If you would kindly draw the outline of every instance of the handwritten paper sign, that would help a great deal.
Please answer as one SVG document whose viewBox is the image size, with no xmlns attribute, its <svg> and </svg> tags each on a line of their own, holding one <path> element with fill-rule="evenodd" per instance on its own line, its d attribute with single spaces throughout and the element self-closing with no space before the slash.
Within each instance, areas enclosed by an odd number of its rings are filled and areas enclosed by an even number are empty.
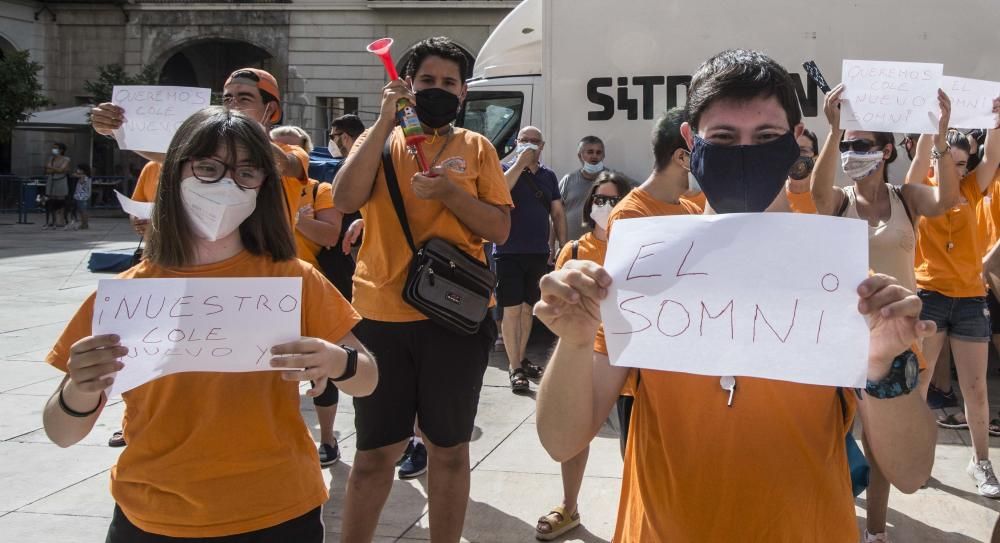
<svg viewBox="0 0 1000 543">
<path fill-rule="evenodd" d="M 797 214 L 735 214 L 711 216 L 673 216 L 623 220 L 615 223 L 605 264 L 614 282 L 600 308 L 610 357 L 614 365 L 718 376 L 748 376 L 821 385 L 856 387 L 865 386 L 869 333 L 864 317 L 858 313 L 856 288 L 868 275 L 868 239 L 865 221 Z"/>
<path fill-rule="evenodd" d="M 274 345 L 300 339 L 301 277 L 290 278 L 230 278 L 101 280 L 98 287 L 92 324 L 94 334 L 118 334 L 129 352 L 109 394 L 120 394 L 160 377 L 181 372 L 242 372 L 271 370 L 269 349 Z"/>
<path fill-rule="evenodd" d="M 112 103 L 124 109 L 125 123 L 113 133 L 121 149 L 165 153 L 173 136 L 180 124 L 192 114 L 210 105 L 211 90 L 206 88 L 163 86 L 114 86 L 112 96 Z"/>
<path fill-rule="evenodd" d="M 1000 96 L 1000 82 L 996 82 L 956 77 L 944 76 L 942 82 L 942 88 L 951 99 L 952 105 L 951 126 L 960 129 L 993 129 L 998 127 L 998 116 L 992 112 L 994 100 Z"/>
<path fill-rule="evenodd" d="M 943 64 L 843 60 L 842 82 L 845 86 L 842 108 L 842 129 L 851 130 L 915 133 L 937 133 L 940 112 L 937 100 L 937 92 L 941 84 Z"/>
<path fill-rule="evenodd" d="M 123 211 L 128 214 L 142 220 L 148 220 L 150 219 L 153 207 L 153 203 L 149 202 L 139 202 L 127 197 L 127 196 L 116 190 L 114 191 Z"/>
</svg>

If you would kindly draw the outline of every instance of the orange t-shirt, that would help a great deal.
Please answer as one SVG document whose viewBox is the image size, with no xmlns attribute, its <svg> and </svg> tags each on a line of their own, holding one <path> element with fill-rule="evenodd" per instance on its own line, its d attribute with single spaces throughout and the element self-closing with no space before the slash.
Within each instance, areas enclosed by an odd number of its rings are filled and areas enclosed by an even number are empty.
<svg viewBox="0 0 1000 543">
<path fill-rule="evenodd" d="M 679 204 L 671 204 L 655 199 L 640 187 L 632 190 L 614 207 L 608 221 L 608 235 L 610 240 L 611 232 L 615 220 L 657 216 L 682 215 L 698 215 L 702 214 L 697 205 L 681 197 Z M 603 324 L 598 330 L 595 340 L 594 350 L 604 354 L 608 354 L 605 338 Z"/>
<path fill-rule="evenodd" d="M 720 378 L 643 369 L 639 374 L 638 391 L 633 405 L 614 541 L 623 543 L 714 542 L 749 541 L 855 543 L 859 538 L 845 445 L 847 426 L 836 388 L 743 377 L 738 377 L 732 407 L 727 407 L 729 394 L 720 387 Z M 848 420 L 852 420 L 855 407 L 853 392 L 845 391 Z"/>
<path fill-rule="evenodd" d="M 603 265 L 607 250 L 607 241 L 601 240 L 594 236 L 593 232 L 588 232 L 581 237 L 577 242 L 577 260 L 588 260 Z M 555 269 L 561 269 L 567 261 L 573 259 L 573 242 L 569 242 L 563 246 L 555 262 Z"/>
<path fill-rule="evenodd" d="M 328 497 L 311 434 L 301 418 L 299 383 L 283 380 L 279 371 L 238 373 L 184 373 L 165 376 L 123 394 L 126 419 L 125 438 L 128 443 L 111 472 L 111 495 L 130 521 L 144 531 L 173 537 L 200 538 L 224 536 L 259 530 L 299 517 L 326 502 Z M 275 263 L 268 257 L 243 252 L 222 262 L 180 270 L 160 268 L 146 260 L 118 276 L 122 278 L 271 277 L 302 277 L 302 335 L 339 343 L 360 319 L 347 301 L 318 271 L 297 259 Z M 65 372 L 71 344 L 90 334 L 95 295 L 91 294 L 73 317 L 45 360 Z"/>
<path fill-rule="evenodd" d="M 982 262 L 983 250 L 975 209 L 984 198 L 979 188 L 975 171 L 963 179 L 960 186 L 961 202 L 939 217 L 921 217 L 918 223 L 919 235 L 917 244 L 915 276 L 918 289 L 933 291 L 953 298 L 985 296 L 985 289 L 982 278 Z M 924 181 L 934 187 L 937 183 L 932 177 Z M 948 251 L 949 243 L 953 249 Z"/>
<path fill-rule="evenodd" d="M 301 147 L 286 144 L 278 142 L 273 142 L 278 146 L 286 153 L 293 153 L 299 161 L 303 169 L 303 177 L 299 178 L 288 176 L 282 176 L 282 182 L 284 190 L 286 202 L 286 209 L 288 213 L 289 222 L 293 230 L 298 210 L 300 206 L 300 201 L 305 195 L 306 190 L 309 186 L 308 169 L 309 160 L 308 155 Z"/>
<path fill-rule="evenodd" d="M 357 258 L 353 300 L 355 308 L 366 319 L 389 322 L 406 322 L 426 320 L 426 316 L 402 300 L 402 292 L 413 255 L 407 243 L 390 197 L 383 171 L 380 164 L 370 197 L 360 210 L 365 222 L 365 235 Z M 511 206 L 512 202 L 495 149 L 486 138 L 477 133 L 456 127 L 452 137 L 438 137 L 436 142 L 430 139 L 421 144 L 428 161 L 440 154 L 436 164 L 446 168 L 449 177 L 460 189 L 486 203 L 497 206 Z M 419 169 L 417 162 L 406 149 L 401 130 L 397 127 L 392 134 L 391 153 L 410 228 L 418 248 L 431 238 L 441 238 L 485 263 L 483 240 L 467 227 L 440 201 L 419 199 L 414 195 L 410 181 Z M 358 149 L 368 134 L 367 130 L 356 140 L 354 149 Z"/>
<path fill-rule="evenodd" d="M 150 203 L 155 201 L 162 164 L 158 162 L 150 161 L 144 165 L 139 176 L 131 198 L 136 201 Z"/>
<path fill-rule="evenodd" d="M 976 207 L 978 229 L 983 257 L 1000 239 L 1000 188 L 1000 171 L 998 171 L 984 197 Z"/>
<path fill-rule="evenodd" d="M 697 213 L 699 214 L 703 213 L 706 206 L 707 201 L 707 197 L 703 191 L 699 191 L 697 194 L 689 196 L 682 196 L 681 199 L 689 202 L 694 204 L 700 211 Z"/>
<path fill-rule="evenodd" d="M 809 214 L 817 214 L 818 212 L 811 194 L 811 192 L 795 193 L 786 188 L 785 191 L 790 207 L 794 213 Z"/>
<path fill-rule="evenodd" d="M 301 198 L 299 204 L 299 208 L 312 204 L 314 212 L 330 209 L 334 207 L 331 184 L 310 179 L 304 194 Z M 297 250 L 297 257 L 315 266 L 319 266 L 316 256 L 322 247 L 308 238 L 296 228 L 294 232 Z M 316 191 L 315 202 L 313 198 L 314 186 Z"/>
</svg>

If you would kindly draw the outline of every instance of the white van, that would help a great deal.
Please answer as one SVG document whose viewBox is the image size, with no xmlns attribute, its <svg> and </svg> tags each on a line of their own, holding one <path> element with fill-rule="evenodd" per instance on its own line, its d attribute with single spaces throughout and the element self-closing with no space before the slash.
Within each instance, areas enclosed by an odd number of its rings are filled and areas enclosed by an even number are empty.
<svg viewBox="0 0 1000 543">
<path fill-rule="evenodd" d="M 691 1 L 667 0 L 525 0 L 498 25 L 479 53 L 459 124 L 488 136 L 502 158 L 511 152 L 520 126 L 533 125 L 541 128 L 547 142 L 542 159 L 560 176 L 580 167 L 575 153 L 581 136 L 596 135 L 606 141 L 607 165 L 641 182 L 653 167 L 649 133 L 655 118 L 666 108 L 684 104 L 690 75 L 705 60 L 726 48 L 762 49 L 793 73 L 807 127 L 817 132 L 821 142 L 828 131 L 822 113 L 823 95 L 803 71 L 801 63 L 814 59 L 832 87 L 840 81 L 842 59 L 883 60 L 944 63 L 946 75 L 1000 81 L 1000 0 L 971 0 L 955 3 L 926 0 L 827 2 L 819 0 Z"/>
</svg>

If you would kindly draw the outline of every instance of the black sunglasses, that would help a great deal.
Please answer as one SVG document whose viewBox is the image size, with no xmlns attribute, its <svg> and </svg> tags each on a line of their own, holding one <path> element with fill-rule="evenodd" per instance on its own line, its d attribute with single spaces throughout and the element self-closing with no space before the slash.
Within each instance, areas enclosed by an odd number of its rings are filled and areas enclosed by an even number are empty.
<svg viewBox="0 0 1000 543">
<path fill-rule="evenodd" d="M 599 206 L 604 206 L 610 204 L 613 206 L 617 204 L 622 198 L 615 196 L 593 195 L 592 200 L 593 204 Z"/>
<path fill-rule="evenodd" d="M 853 151 L 861 153 L 866 153 L 871 151 L 876 145 L 873 141 L 864 139 L 856 139 L 854 140 L 843 140 L 839 142 L 839 148 L 840 152 L 844 152 Z"/>
</svg>

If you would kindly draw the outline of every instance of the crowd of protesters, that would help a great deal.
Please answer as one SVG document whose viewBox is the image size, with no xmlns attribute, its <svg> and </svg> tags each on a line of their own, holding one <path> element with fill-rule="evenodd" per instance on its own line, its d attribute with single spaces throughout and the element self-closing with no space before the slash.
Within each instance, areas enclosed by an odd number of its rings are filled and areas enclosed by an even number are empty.
<svg viewBox="0 0 1000 543">
<path fill-rule="evenodd" d="M 299 127 L 280 125 L 282 110 L 276 78 L 259 68 L 238 69 L 225 81 L 223 106 L 205 109 L 182 123 L 165 154 L 150 153 L 132 198 L 155 204 L 151 220 L 131 220 L 147 246 L 142 261 L 120 277 L 302 277 L 302 340 L 274 346 L 270 363 L 281 372 L 168 375 L 124 394 L 122 429 L 112 440 L 126 448 L 110 476 L 116 505 L 106 541 L 324 541 L 321 507 L 329 500 L 320 470 L 341 459 L 334 428 L 340 389 L 353 397 L 356 446 L 342 507 L 342 542 L 372 541 L 395 478 L 426 474 L 431 541 L 460 540 L 471 486 L 469 452 L 484 375 L 500 333 L 512 392 L 525 393 L 538 380 L 537 421 L 540 441 L 562 470 L 563 500 L 538 519 L 535 538 L 550 541 L 581 525 L 579 495 L 591 441 L 612 413 L 619 421 L 624 468 L 614 541 L 888 541 L 886 522 L 890 485 L 912 494 L 930 479 L 938 426 L 968 429 L 973 439 L 967 471 L 978 494 L 998 499 L 1000 487 L 989 458 L 988 435 L 1000 432 L 1000 421 L 991 421 L 985 383 L 989 340 L 1000 340 L 1000 305 L 984 279 L 1000 236 L 1000 138 L 993 129 L 964 134 L 949 128 L 950 98 L 941 92 L 938 133 L 917 136 L 841 129 L 839 86 L 828 93 L 824 110 L 830 131 L 823 142 L 803 125 L 793 80 L 784 68 L 759 51 L 727 50 L 702 63 L 691 80 L 686 106 L 664 111 L 651 132 L 652 169 L 641 183 L 605 166 L 605 142 L 593 134 L 578 140 L 579 170 L 556 173 L 541 161 L 546 135 L 533 125 L 520 128 L 512 156 L 502 162 L 486 137 L 453 124 L 467 93 L 468 57 L 448 38 L 429 38 L 414 46 L 402 76 L 384 86 L 378 119 L 367 128 L 352 114 L 332 121 L 324 148 Z M 857 286 L 859 312 L 870 318 L 868 387 L 855 391 L 740 376 L 740 402 L 718 403 L 719 377 L 626 368 L 611 361 L 597 308 L 612 280 L 602 265 L 617 220 L 729 212 L 829 214 L 868 222 L 871 277 Z M 116 335 L 92 335 L 93 295 L 84 302 L 46 359 L 67 374 L 44 409 L 45 431 L 62 447 L 77 443 L 93 429 L 127 348 Z M 422 312 L 404 294 L 415 250 L 440 239 L 481 267 L 491 262 L 496 272 L 495 309 L 465 334 L 458 334 Z M 70 197 L 81 227 L 86 229 L 90 182 L 66 187 L 71 162 L 57 145 L 48 164 L 51 224 Z M 845 437 L 858 417 L 869 466 L 866 531 L 858 533 Z M 426 169 L 419 167 L 397 122 L 397 103 L 410 103 L 423 125 Z M 951 380 L 931 383 L 936 367 L 954 361 L 965 411 L 933 419 Z M 195 196 L 234 202 L 227 220 L 208 224 L 185 210 Z M 536 317 L 558 338 L 549 360 L 528 360 L 527 347 Z M 299 381 L 309 381 L 320 429 L 318 448 L 299 414 Z M 122 109 L 110 103 L 93 108 L 92 123 L 99 133 L 109 135 L 124 122 Z M 906 177 L 889 175 L 901 146 L 912 159 Z M 746 159 L 736 164 L 726 152 L 737 145 Z M 903 369 L 919 371 L 919 383 L 903 379 Z M 837 186 L 838 166 L 853 184 Z M 89 180 L 89 168 L 79 165 L 76 177 Z"/>
</svg>

